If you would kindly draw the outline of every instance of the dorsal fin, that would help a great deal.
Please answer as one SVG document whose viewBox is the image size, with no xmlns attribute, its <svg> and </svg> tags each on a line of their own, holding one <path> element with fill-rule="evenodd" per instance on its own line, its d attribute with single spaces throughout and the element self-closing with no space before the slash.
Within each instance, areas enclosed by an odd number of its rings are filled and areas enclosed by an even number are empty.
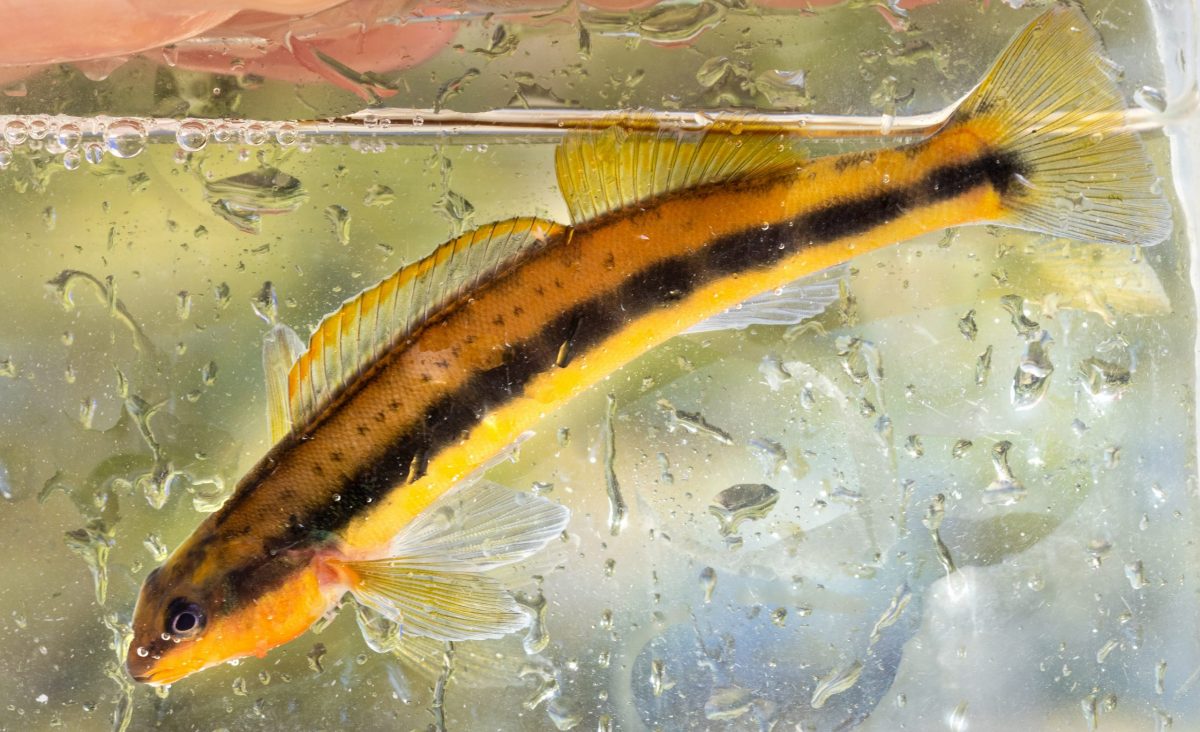
<svg viewBox="0 0 1200 732">
<path fill-rule="evenodd" d="M 348 301 L 324 319 L 310 338 L 309 347 L 293 364 L 288 375 L 288 401 L 292 426 L 302 425 L 317 413 L 350 381 L 394 343 L 410 333 L 428 317 L 519 256 L 538 247 L 563 230 L 562 225 L 536 218 L 517 218 L 490 224 L 445 243 L 426 257 L 404 268 Z"/>
<path fill-rule="evenodd" d="M 569 209 L 572 222 L 579 223 L 667 192 L 720 181 L 732 181 L 768 171 L 799 167 L 807 158 L 793 148 L 780 134 L 764 134 L 717 132 L 700 133 L 681 130 L 629 131 L 617 126 L 600 132 L 584 132 L 568 135 L 556 150 L 556 171 L 560 189 Z"/>
</svg>

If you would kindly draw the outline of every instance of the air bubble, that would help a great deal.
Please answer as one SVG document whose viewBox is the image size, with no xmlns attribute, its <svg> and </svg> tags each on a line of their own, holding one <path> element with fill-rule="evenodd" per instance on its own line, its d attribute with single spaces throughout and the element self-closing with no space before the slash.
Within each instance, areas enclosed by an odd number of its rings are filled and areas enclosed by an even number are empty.
<svg viewBox="0 0 1200 732">
<path fill-rule="evenodd" d="M 80 128 L 75 123 L 66 123 L 59 127 L 57 135 L 57 139 L 62 148 L 66 150 L 74 150 L 80 145 L 82 138 L 82 134 Z"/>
<path fill-rule="evenodd" d="M 100 143 L 93 142 L 85 146 L 84 157 L 89 163 L 94 165 L 99 164 L 103 161 L 104 152 L 104 148 Z"/>
<path fill-rule="evenodd" d="M 34 140 L 42 140 L 46 138 L 50 130 L 49 124 L 44 119 L 34 119 L 29 122 L 28 128 L 29 132 L 29 137 Z"/>
<path fill-rule="evenodd" d="M 188 152 L 197 152 L 203 149 L 208 141 L 208 129 L 204 123 L 196 120 L 190 120 L 180 124 L 176 132 L 176 140 L 179 147 Z"/>
<path fill-rule="evenodd" d="M 299 139 L 299 132 L 295 124 L 289 123 L 281 123 L 275 132 L 275 140 L 281 146 L 288 147 L 296 144 Z"/>
<path fill-rule="evenodd" d="M 246 144 L 253 146 L 260 146 L 267 142 L 268 138 L 268 133 L 264 126 L 258 123 L 252 123 L 246 127 L 243 133 L 243 138 Z"/>
<path fill-rule="evenodd" d="M 29 132 L 27 124 L 21 120 L 11 120 L 6 125 L 4 129 L 4 137 L 6 141 L 12 145 L 19 145 L 24 143 L 29 137 Z"/>
<path fill-rule="evenodd" d="M 105 143 L 108 150 L 115 156 L 122 159 L 134 158 L 144 150 L 147 139 L 146 130 L 140 122 L 130 119 L 121 119 L 113 122 L 108 125 L 105 132 Z"/>
</svg>

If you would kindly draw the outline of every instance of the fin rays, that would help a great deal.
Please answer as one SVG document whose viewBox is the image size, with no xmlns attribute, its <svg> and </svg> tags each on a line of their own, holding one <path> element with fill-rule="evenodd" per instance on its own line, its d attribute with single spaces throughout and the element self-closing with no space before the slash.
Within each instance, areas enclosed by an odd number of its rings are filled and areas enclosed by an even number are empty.
<svg viewBox="0 0 1200 732">
<path fill-rule="evenodd" d="M 348 571 L 351 592 L 359 602 L 402 626 L 405 633 L 449 641 L 496 638 L 524 627 L 529 619 L 499 581 L 486 573 L 530 557 L 564 531 L 570 514 L 563 506 L 541 497 L 520 493 L 486 481 L 453 490 L 419 515 L 393 542 L 388 557 L 373 560 L 335 561 Z"/>
<path fill-rule="evenodd" d="M 990 142 L 1000 150 L 1016 154 L 1031 172 L 1004 197 L 1014 225 L 1070 238 L 1148 246 L 1163 240 L 1171 231 L 1170 208 L 1158 187 L 1155 173 L 1138 135 L 1123 128 L 1125 102 L 1111 75 L 1113 66 L 1104 56 L 1100 38 L 1077 6 L 1058 4 L 1028 26 L 1008 46 L 979 87 L 956 110 L 953 121 L 967 123 L 978 118 L 996 123 Z"/>
<path fill-rule="evenodd" d="M 424 322 L 434 313 L 516 258 L 542 245 L 563 230 L 559 224 L 535 218 L 517 218 L 491 224 L 447 242 L 425 258 L 401 270 L 351 299 L 323 320 L 310 339 L 308 349 L 295 360 L 288 375 L 287 390 L 291 425 L 301 424 L 314 416 L 349 382 L 393 344 Z"/>
</svg>

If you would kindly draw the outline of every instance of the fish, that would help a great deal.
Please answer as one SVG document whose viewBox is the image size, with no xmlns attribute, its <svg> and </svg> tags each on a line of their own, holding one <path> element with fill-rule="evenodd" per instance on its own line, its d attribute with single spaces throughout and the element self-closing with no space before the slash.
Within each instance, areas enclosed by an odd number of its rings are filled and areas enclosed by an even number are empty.
<svg viewBox="0 0 1200 732">
<path fill-rule="evenodd" d="M 404 638 L 460 641 L 499 638 L 529 622 L 496 572 L 527 561 L 568 530 L 570 511 L 552 500 L 490 483 L 481 474 L 553 410 L 641 354 L 688 330 L 793 322 L 813 314 L 804 280 L 868 252 L 926 233 L 967 224 L 1003 225 L 1108 246 L 1152 246 L 1170 235 L 1172 214 L 1142 141 L 1123 125 L 1125 105 L 1096 32 L 1078 7 L 1059 3 L 1019 32 L 978 86 L 954 106 L 935 135 L 891 147 L 807 159 L 778 135 L 621 130 L 571 134 L 556 148 L 556 179 L 570 211 L 570 224 L 527 216 L 498 221 L 459 236 L 353 298 L 323 320 L 306 345 L 283 324 L 276 324 L 264 343 L 273 447 L 242 477 L 229 499 L 146 578 L 136 604 L 127 669 L 136 681 L 163 686 L 220 663 L 265 653 L 300 636 L 348 598 L 398 625 Z"/>
</svg>

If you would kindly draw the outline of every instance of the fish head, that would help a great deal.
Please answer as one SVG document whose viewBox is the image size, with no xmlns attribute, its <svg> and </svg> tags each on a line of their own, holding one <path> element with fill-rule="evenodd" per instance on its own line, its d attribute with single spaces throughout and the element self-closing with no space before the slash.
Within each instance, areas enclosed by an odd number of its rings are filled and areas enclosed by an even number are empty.
<svg viewBox="0 0 1200 732">
<path fill-rule="evenodd" d="M 323 565 L 312 551 L 246 552 L 246 547 L 228 546 L 214 537 L 194 537 L 145 579 L 133 616 L 133 635 L 125 665 L 134 680 L 155 685 L 171 684 L 195 672 L 242 657 L 265 655 L 269 650 L 299 636 L 337 603 L 339 593 L 322 580 Z"/>
</svg>

